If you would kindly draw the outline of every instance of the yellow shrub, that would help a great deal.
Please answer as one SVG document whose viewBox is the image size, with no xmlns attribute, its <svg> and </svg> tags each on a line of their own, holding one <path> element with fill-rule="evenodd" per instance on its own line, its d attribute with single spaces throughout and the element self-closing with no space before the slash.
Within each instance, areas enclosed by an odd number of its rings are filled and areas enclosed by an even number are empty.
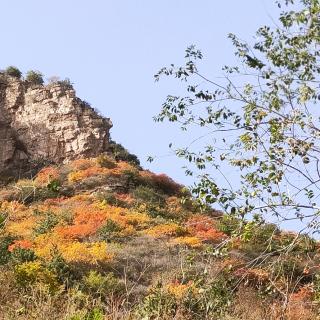
<svg viewBox="0 0 320 320">
<path fill-rule="evenodd" d="M 185 245 L 191 247 L 200 247 L 202 244 L 201 240 L 199 238 L 191 236 L 187 236 L 185 237 L 179 237 L 172 240 L 173 245 L 174 244 L 181 245 Z"/>
<path fill-rule="evenodd" d="M 169 293 L 173 295 L 176 299 L 180 300 L 184 298 L 188 292 L 190 292 L 194 294 L 196 294 L 196 289 L 194 286 L 193 282 L 191 281 L 186 284 L 182 284 L 176 281 L 177 282 L 170 283 L 166 288 L 168 292 Z"/>
<path fill-rule="evenodd" d="M 179 229 L 179 225 L 174 223 L 169 223 L 167 224 L 161 224 L 147 230 L 146 233 L 147 234 L 154 237 L 159 237 L 169 235 L 175 235 L 178 229 Z"/>
<path fill-rule="evenodd" d="M 67 262 L 83 262 L 92 264 L 96 264 L 100 262 L 106 262 L 112 260 L 113 254 L 107 252 L 107 245 L 105 242 L 87 243 L 73 242 L 68 244 L 64 245 L 60 248 L 62 255 Z"/>
<path fill-rule="evenodd" d="M 14 235 L 21 237 L 26 238 L 30 237 L 33 233 L 34 230 L 33 230 L 36 226 L 37 225 L 37 221 L 36 217 L 30 217 L 23 220 L 17 221 L 9 221 L 9 222 L 6 227 L 6 231 L 11 234 Z"/>
<path fill-rule="evenodd" d="M 39 283 L 43 284 L 48 288 L 50 292 L 54 292 L 60 288 L 59 284 L 57 279 L 55 275 L 50 271 L 43 266 L 42 266 L 40 262 L 26 262 L 22 264 L 17 266 L 16 266 L 14 271 L 17 283 L 22 287 L 26 287 L 35 283 Z"/>
</svg>

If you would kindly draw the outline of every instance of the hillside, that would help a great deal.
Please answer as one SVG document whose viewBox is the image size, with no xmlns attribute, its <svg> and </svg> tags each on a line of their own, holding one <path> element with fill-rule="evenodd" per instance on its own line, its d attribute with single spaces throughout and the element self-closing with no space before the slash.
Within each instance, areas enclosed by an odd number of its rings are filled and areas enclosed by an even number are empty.
<svg viewBox="0 0 320 320">
<path fill-rule="evenodd" d="M 0 254 L 0 311 L 1 319 L 64 319 L 73 320 L 88 319 L 307 319 L 316 319 L 320 288 L 318 273 L 320 264 L 318 243 L 305 236 L 281 232 L 274 225 L 245 223 L 229 217 L 209 208 L 200 208 L 185 188 L 163 174 L 158 175 L 141 168 L 136 158 L 119 145 L 113 144 L 112 152 L 93 158 L 82 158 L 65 164 L 46 166 L 32 179 L 19 180 L 0 189 L 0 217 L 1 221 Z M 236 235 L 239 228 L 247 230 L 241 238 Z"/>
<path fill-rule="evenodd" d="M 0 72 L 0 190 L 0 319 L 55 319 L 78 320 L 127 319 L 213 319 L 271 319 L 317 319 L 320 300 L 320 259 L 318 242 L 306 236 L 281 231 L 275 226 L 257 218 L 247 222 L 199 204 L 186 188 L 164 174 L 156 174 L 142 168 L 137 157 L 110 139 L 111 120 L 102 116 L 86 102 L 78 98 L 70 81 L 54 79 L 45 85 L 41 74 L 31 71 L 24 80 L 17 68 L 9 67 L 6 71 Z"/>
</svg>

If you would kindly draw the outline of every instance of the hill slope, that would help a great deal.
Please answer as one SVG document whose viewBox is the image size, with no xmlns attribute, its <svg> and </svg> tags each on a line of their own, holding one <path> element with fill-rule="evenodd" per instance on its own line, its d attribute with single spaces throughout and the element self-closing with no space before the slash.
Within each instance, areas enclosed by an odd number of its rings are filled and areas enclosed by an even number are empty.
<svg viewBox="0 0 320 320">
<path fill-rule="evenodd" d="M 0 247 L 0 314 L 2 319 L 207 319 L 304 319 L 316 319 L 320 285 L 318 274 L 320 262 L 317 243 L 307 237 L 288 233 L 282 233 L 274 226 L 263 222 L 247 223 L 225 216 L 211 208 L 200 209 L 187 191 L 165 175 L 158 175 L 141 169 L 133 155 L 129 156 L 130 163 L 114 149 L 114 154 L 102 155 L 96 158 L 79 159 L 63 165 L 47 167 L 41 170 L 34 179 L 18 181 L 0 189 L 0 224 L 1 228 Z M 247 230 L 242 238 L 236 236 L 239 228 Z"/>
</svg>

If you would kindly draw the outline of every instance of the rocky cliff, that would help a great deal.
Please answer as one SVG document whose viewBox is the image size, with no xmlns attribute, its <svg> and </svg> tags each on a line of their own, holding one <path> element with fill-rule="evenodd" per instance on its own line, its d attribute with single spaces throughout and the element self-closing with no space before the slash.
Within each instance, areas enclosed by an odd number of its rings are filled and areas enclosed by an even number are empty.
<svg viewBox="0 0 320 320">
<path fill-rule="evenodd" d="M 102 117 L 87 103 L 76 97 L 75 91 L 70 83 L 59 81 L 46 85 L 33 85 L 25 81 L 0 73 L 0 176 L 14 175 L 18 176 L 37 166 L 47 162 L 59 163 L 82 157 L 93 157 L 107 150 L 109 142 L 109 132 L 112 125 L 110 119 Z"/>
</svg>

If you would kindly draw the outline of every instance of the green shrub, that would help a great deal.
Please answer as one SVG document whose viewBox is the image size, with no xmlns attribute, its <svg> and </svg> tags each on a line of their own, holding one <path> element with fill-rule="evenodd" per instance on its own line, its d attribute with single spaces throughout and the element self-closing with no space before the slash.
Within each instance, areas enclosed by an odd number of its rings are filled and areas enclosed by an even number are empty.
<svg viewBox="0 0 320 320">
<path fill-rule="evenodd" d="M 37 235 L 46 233 L 50 231 L 57 225 L 59 221 L 57 216 L 53 213 L 49 211 L 44 213 L 45 217 L 40 221 L 34 229 L 34 233 Z"/>
<path fill-rule="evenodd" d="M 11 254 L 11 258 L 14 263 L 19 264 L 21 263 L 34 261 L 36 260 L 36 256 L 34 251 L 30 249 L 20 248 L 18 247 L 14 249 Z"/>
<path fill-rule="evenodd" d="M 82 311 L 78 312 L 74 315 L 69 318 L 68 316 L 67 320 L 104 320 L 105 318 L 102 311 L 98 308 L 94 308 L 93 310 L 89 311 Z"/>
<path fill-rule="evenodd" d="M 63 222 L 67 225 L 72 225 L 74 222 L 74 213 L 73 215 L 72 211 L 67 210 L 63 210 L 60 214 L 61 220 Z"/>
<path fill-rule="evenodd" d="M 97 235 L 98 235 L 100 239 L 105 240 L 109 242 L 115 240 L 117 240 L 119 237 L 119 233 L 122 229 L 122 227 L 112 220 L 110 219 L 108 219 L 106 223 L 97 231 Z"/>
<path fill-rule="evenodd" d="M 15 238 L 11 236 L 3 236 L 5 237 L 0 237 L 0 265 L 4 265 L 4 264 L 8 263 L 11 257 L 11 253 L 8 250 L 9 245 L 15 240 Z"/>
<path fill-rule="evenodd" d="M 187 315 L 188 319 L 200 320 L 205 319 L 224 319 L 223 317 L 229 309 L 233 299 L 234 281 L 226 274 L 221 274 L 210 280 L 207 276 L 194 276 L 191 281 L 196 284 L 194 287 L 187 290 L 179 297 L 169 293 L 167 290 L 159 285 L 144 299 L 142 306 L 139 310 L 139 314 L 145 317 L 145 319 L 174 319 L 179 309 L 179 314 Z"/>
<path fill-rule="evenodd" d="M 30 83 L 30 84 L 37 85 L 43 85 L 44 81 L 43 79 L 43 75 L 40 72 L 31 70 L 27 72 L 26 77 L 26 81 Z"/>
<path fill-rule="evenodd" d="M 70 267 L 60 253 L 56 250 L 55 249 L 52 253 L 52 257 L 48 264 L 47 263 L 47 268 L 56 275 L 58 280 L 62 283 L 65 283 L 72 279 L 72 271 Z"/>
<path fill-rule="evenodd" d="M 56 180 L 54 180 L 50 181 L 47 185 L 47 188 L 48 190 L 53 192 L 56 193 L 60 190 L 61 186 L 61 185 L 60 181 Z"/>
<path fill-rule="evenodd" d="M 56 198 L 57 196 L 57 188 L 59 189 L 55 181 L 53 184 L 49 184 L 45 187 L 37 187 L 34 182 L 35 181 L 29 180 L 21 180 L 16 183 L 17 194 L 17 198 L 18 198 L 20 202 L 27 204 L 31 203 L 35 201 L 44 200 L 50 198 Z"/>
<path fill-rule="evenodd" d="M 96 160 L 98 164 L 102 167 L 109 169 L 112 169 L 116 167 L 117 165 L 111 158 L 103 154 L 99 155 Z"/>
<path fill-rule="evenodd" d="M 57 81 L 60 85 L 66 89 L 73 89 L 73 84 L 72 84 L 70 79 L 68 78 L 63 79 L 65 80 L 61 80 Z"/>
<path fill-rule="evenodd" d="M 104 275 L 95 271 L 91 270 L 87 275 L 83 277 L 82 282 L 82 289 L 92 295 L 97 296 L 103 296 L 105 297 L 112 294 L 118 294 L 122 292 L 123 286 L 115 276 L 111 273 Z"/>
<path fill-rule="evenodd" d="M 289 255 L 282 255 L 284 256 L 278 258 L 275 262 L 271 262 L 270 265 L 270 269 L 272 273 L 272 277 L 275 279 L 279 279 L 279 278 L 287 280 L 288 279 L 296 279 L 300 277 L 303 277 L 304 269 L 304 264 L 299 261 L 298 257 L 293 257 Z"/>
<path fill-rule="evenodd" d="M 219 221 L 217 225 L 218 230 L 230 236 L 236 232 L 240 231 L 239 230 L 241 221 L 238 219 L 234 217 L 227 215 L 223 215 Z"/>
<path fill-rule="evenodd" d="M 144 299 L 142 303 L 139 307 L 137 313 L 140 319 L 174 319 L 177 309 L 177 304 L 174 296 L 170 294 L 164 289 L 162 284 L 158 283 L 155 288 L 152 288 L 150 292 Z"/>
<path fill-rule="evenodd" d="M 8 216 L 7 213 L 3 212 L 0 212 L 0 230 L 4 228 L 5 227 L 5 223 L 7 219 Z"/>
<path fill-rule="evenodd" d="M 135 169 L 132 170 L 128 169 L 129 170 L 125 170 L 122 172 L 122 176 L 126 181 L 128 190 L 135 188 L 135 187 L 141 183 L 140 178 L 139 171 Z"/>
<path fill-rule="evenodd" d="M 138 186 L 132 193 L 135 198 L 139 201 L 141 201 L 144 203 L 149 203 L 160 206 L 164 206 L 165 204 L 165 196 L 162 194 L 157 192 L 153 189 L 149 187 L 145 186 Z"/>
<path fill-rule="evenodd" d="M 126 202 L 116 198 L 113 193 L 107 191 L 105 192 L 98 192 L 95 196 L 98 200 L 102 201 L 107 204 L 113 206 L 125 208 L 127 207 L 127 203 Z"/>
<path fill-rule="evenodd" d="M 137 156 L 133 154 L 132 154 L 120 144 L 117 143 L 113 141 L 111 141 L 109 146 L 110 150 L 114 156 L 117 161 L 126 161 L 135 165 L 140 166 L 140 162 Z"/>
<path fill-rule="evenodd" d="M 10 66 L 6 68 L 5 73 L 5 74 L 10 76 L 13 77 L 20 79 L 22 75 L 22 72 L 17 68 L 13 66 Z"/>
<path fill-rule="evenodd" d="M 189 301 L 187 305 L 190 305 L 190 302 L 194 313 L 199 315 L 203 314 L 197 319 L 202 319 L 208 317 L 213 319 L 221 317 L 228 309 L 232 301 L 233 297 L 232 295 L 234 287 L 233 288 L 234 283 L 229 277 L 228 275 L 221 274 L 212 282 L 204 286 L 201 291 L 201 295 L 196 301 Z M 194 304 L 198 302 L 198 305 Z"/>
</svg>

